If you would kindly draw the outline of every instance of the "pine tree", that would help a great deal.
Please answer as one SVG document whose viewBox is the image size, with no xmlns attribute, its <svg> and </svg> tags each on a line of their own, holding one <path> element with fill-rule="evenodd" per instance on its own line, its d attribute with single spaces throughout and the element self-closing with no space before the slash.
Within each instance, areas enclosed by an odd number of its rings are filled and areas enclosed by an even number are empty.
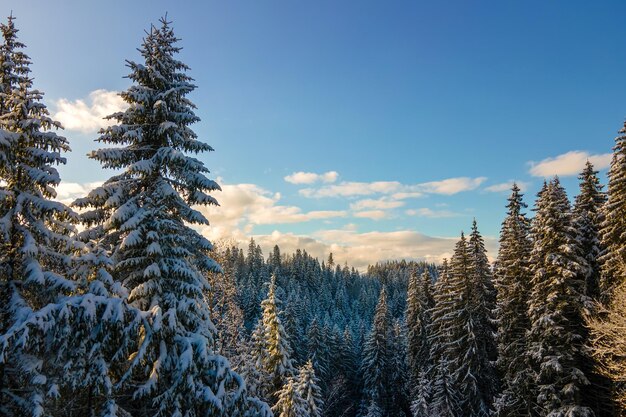
<svg viewBox="0 0 626 417">
<path fill-rule="evenodd" d="M 530 260 L 533 274 L 531 283 L 532 288 L 529 300 L 529 314 L 531 325 L 529 336 L 529 352 L 534 363 L 536 375 L 535 382 L 538 386 L 538 414 L 550 416 L 590 416 L 594 415 L 590 408 L 582 406 L 581 391 L 590 383 L 581 368 L 582 344 L 582 309 L 584 301 L 585 282 L 581 277 L 587 268 L 584 259 L 578 251 L 575 240 L 575 232 L 572 227 L 570 206 L 565 191 L 556 178 L 540 191 L 536 206 L 536 215 L 532 224 L 532 238 L 534 244 Z"/>
<path fill-rule="evenodd" d="M 457 296 L 453 291 L 450 270 L 447 259 L 444 259 L 439 272 L 439 278 L 435 284 L 433 297 L 436 304 L 431 311 L 432 320 L 428 330 L 430 349 L 430 366 L 422 377 L 427 378 L 432 388 L 432 403 L 430 407 L 431 413 L 438 416 L 445 417 L 457 416 L 459 412 L 459 394 L 452 381 L 453 369 L 451 359 L 456 357 L 455 347 L 454 343 L 456 335 L 461 330 L 454 327 L 456 323 L 453 319 L 457 306 Z"/>
<path fill-rule="evenodd" d="M 272 408 L 276 417 L 305 417 L 309 415 L 306 412 L 305 404 L 297 388 L 297 384 L 294 377 L 288 377 L 285 384 L 277 394 L 277 402 Z"/>
<path fill-rule="evenodd" d="M 447 360 L 452 367 L 451 375 L 453 388 L 457 390 L 461 415 L 468 416 L 488 416 L 491 400 L 490 389 L 487 385 L 491 380 L 491 370 L 489 366 L 489 358 L 484 333 L 483 312 L 479 303 L 480 289 L 481 282 L 475 282 L 472 278 L 477 279 L 476 260 L 476 251 L 462 234 L 456 246 L 450 265 L 450 281 L 454 306 L 451 321 L 451 331 L 453 347 L 448 351 Z"/>
<path fill-rule="evenodd" d="M 578 243 L 588 265 L 588 273 L 586 277 L 586 295 L 595 299 L 598 299 L 600 295 L 600 264 L 599 259 L 602 252 L 602 248 L 600 242 L 599 230 L 603 219 L 602 212 L 603 205 L 606 201 L 606 196 L 602 191 L 602 187 L 597 175 L 598 171 L 594 170 L 593 166 L 588 160 L 585 167 L 579 177 L 580 183 L 580 191 L 576 198 L 573 213 L 573 226 L 576 230 Z"/>
<path fill-rule="evenodd" d="M 485 403 L 491 408 L 493 399 L 499 384 L 496 371 L 493 364 L 497 359 L 497 347 L 495 337 L 497 330 L 494 314 L 496 307 L 496 292 L 492 272 L 483 238 L 478 229 L 476 220 L 473 220 L 472 229 L 468 245 L 470 261 L 469 285 L 471 297 L 471 311 L 476 324 L 475 333 L 479 350 L 477 354 L 479 375 L 477 373 L 478 388 L 483 394 Z"/>
<path fill-rule="evenodd" d="M 623 234 L 626 229 L 626 121 L 615 140 L 615 144 L 610 168 L 608 172 L 608 199 L 602 212 L 604 217 L 601 229 L 601 244 L 605 251 L 600 260 L 602 267 L 600 286 L 600 298 L 603 303 L 611 302 L 613 289 L 626 282 L 626 241 Z"/>
<path fill-rule="evenodd" d="M 454 382 L 451 373 L 455 370 L 446 357 L 440 357 L 434 373 L 434 377 L 432 381 L 433 391 L 430 407 L 430 416 L 450 417 L 463 416 L 464 414 L 460 413 L 460 401 L 458 389 L 454 386 Z"/>
<path fill-rule="evenodd" d="M 607 197 L 603 192 L 597 174 L 591 163 L 587 161 L 585 168 L 579 176 L 580 184 L 580 191 L 576 198 L 572 218 L 573 225 L 576 235 L 576 242 L 579 251 L 584 257 L 588 267 L 581 278 L 585 281 L 585 294 L 589 300 L 600 300 L 600 263 L 599 259 L 603 251 L 601 247 L 599 232 L 602 219 L 602 209 Z M 581 334 L 585 348 L 583 352 L 582 367 L 590 382 L 589 386 L 583 391 L 583 397 L 584 403 L 592 408 L 598 416 L 610 416 L 614 415 L 613 403 L 611 399 L 611 381 L 594 370 L 597 366 L 588 348 L 589 343 L 589 329 L 584 325 Z M 589 315 L 595 315 L 595 309 L 591 303 L 584 305 L 585 312 Z"/>
<path fill-rule="evenodd" d="M 301 416 L 314 417 L 321 417 L 323 406 L 322 394 L 319 385 L 319 381 L 315 374 L 312 362 L 310 360 L 300 369 L 297 384 L 297 390 L 304 403 L 304 414 Z"/>
<path fill-rule="evenodd" d="M 497 361 L 502 377 L 503 388 L 495 403 L 496 416 L 508 417 L 536 415 L 536 394 L 534 387 L 532 367 L 528 355 L 528 345 L 526 335 L 530 328 L 530 321 L 528 315 L 528 304 L 531 275 L 529 261 L 532 245 L 529 235 L 530 231 L 530 223 L 523 211 L 527 206 L 523 201 L 519 187 L 514 183 L 507 205 L 507 216 L 503 222 L 500 237 L 500 244 L 495 270 L 497 293 L 496 317 L 498 325 L 497 339 L 499 356 Z"/>
<path fill-rule="evenodd" d="M 388 309 L 386 292 L 383 286 L 376 309 L 371 330 L 365 342 L 363 352 L 362 373 L 366 397 L 371 399 L 373 410 L 381 410 L 382 415 L 389 415 L 393 405 L 394 388 L 392 373 L 393 362 L 392 333 L 392 319 Z"/>
<path fill-rule="evenodd" d="M 407 344 L 408 363 L 410 375 L 410 386 L 418 388 L 421 377 L 431 366 L 430 359 L 430 347 L 428 330 L 431 323 L 431 319 L 430 315 L 434 304 L 432 281 L 429 271 L 426 267 L 419 278 L 416 270 L 412 271 L 409 280 L 407 298 L 407 307 L 405 315 L 406 319 L 406 325 L 408 329 Z M 414 389 L 413 396 L 418 395 Z"/>
<path fill-rule="evenodd" d="M 212 151 L 210 146 L 198 140 L 190 126 L 200 119 L 192 112 L 195 106 L 186 96 L 196 88 L 186 72 L 189 68 L 174 56 L 181 50 L 168 21 L 161 18 L 161 26 L 150 28 L 139 51 L 144 63 L 128 62 L 133 85 L 120 95 L 129 105 L 127 110 L 109 116 L 118 123 L 102 130 L 98 142 L 114 146 L 93 151 L 90 156 L 105 167 L 122 170 L 84 198 L 76 201 L 75 206 L 87 210 L 80 216 L 87 229 L 80 234 L 83 240 L 98 238 L 110 253 L 114 264 L 113 277 L 129 289 L 128 302 L 149 314 L 150 330 L 142 334 L 141 348 L 130 357 L 127 370 L 120 380 L 128 395 L 124 406 L 135 415 L 212 415 L 233 409 L 242 398 L 243 380 L 231 370 L 227 360 L 215 352 L 214 339 L 216 334 L 204 295 L 209 288 L 205 273 L 221 270 L 210 257 L 211 243 L 188 225 L 205 225 L 209 222 L 194 206 L 217 204 L 209 193 L 220 187 L 205 176 L 208 170 L 201 161 L 187 154 Z"/>
<path fill-rule="evenodd" d="M 603 217 L 600 231 L 601 245 L 604 252 L 600 258 L 601 267 L 600 286 L 600 301 L 604 304 L 607 316 L 603 317 L 597 316 L 592 318 L 592 345 L 594 357 L 598 358 L 602 366 L 602 373 L 612 378 L 617 392 L 616 397 L 622 409 L 626 408 L 626 388 L 626 384 L 623 380 L 623 372 L 618 378 L 615 372 L 620 369 L 619 363 L 623 362 L 624 342 L 610 326 L 625 322 L 623 319 L 626 315 L 623 305 L 626 281 L 626 243 L 624 236 L 626 229 L 626 121 L 624 124 L 615 140 L 615 144 L 610 168 L 608 172 L 608 198 L 601 213 Z"/>
<path fill-rule="evenodd" d="M 428 379 L 425 373 L 422 373 L 419 378 L 418 385 L 415 390 L 416 394 L 413 399 L 411 406 L 412 417 L 431 417 L 431 400 L 432 388 Z M 444 412 L 443 415 L 447 415 Z"/>
<path fill-rule="evenodd" d="M 7 343 L 8 333 L 13 333 L 29 319 L 31 315 L 47 305 L 56 303 L 60 297 L 75 288 L 75 284 L 65 277 L 70 265 L 70 252 L 76 247 L 70 235 L 74 229 L 72 223 L 76 215 L 66 206 L 53 200 L 56 196 L 55 188 L 61 180 L 55 166 L 65 164 L 66 160 L 60 153 L 70 151 L 67 139 L 51 131 L 62 126 L 50 118 L 46 107 L 42 102 L 43 92 L 33 89 L 29 57 L 21 50 L 25 47 L 17 38 L 17 32 L 12 15 L 7 23 L 0 26 L 3 38 L 0 54 L 0 337 L 0 342 Z M 43 414 L 44 396 L 56 394 L 50 391 L 41 364 L 46 346 L 42 345 L 29 349 L 15 346 L 13 350 L 4 351 L 0 356 L 0 412 L 6 415 Z"/>
<path fill-rule="evenodd" d="M 278 397 L 278 393 L 287 383 L 288 379 L 295 376 L 295 371 L 292 361 L 292 351 L 289 338 L 282 323 L 281 317 L 281 301 L 277 295 L 276 276 L 272 275 L 266 299 L 262 303 L 263 314 L 262 317 L 264 354 L 263 361 L 263 367 L 267 380 L 264 389 L 267 393 L 266 398 L 272 402 Z"/>
</svg>

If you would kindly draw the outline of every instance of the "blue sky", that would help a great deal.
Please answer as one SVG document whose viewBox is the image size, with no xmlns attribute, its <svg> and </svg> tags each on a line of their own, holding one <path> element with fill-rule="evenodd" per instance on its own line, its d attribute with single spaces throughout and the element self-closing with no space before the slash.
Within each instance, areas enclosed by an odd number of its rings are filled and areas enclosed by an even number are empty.
<svg viewBox="0 0 626 417">
<path fill-rule="evenodd" d="M 587 157 L 605 167 L 615 134 L 626 116 L 625 52 L 626 26 L 622 22 L 626 9 L 624 1 L 409 1 L 405 2 L 337 1 L 298 2 L 282 1 L 233 2 L 207 1 L 167 2 L 162 1 L 52 2 L 37 1 L 2 1 L 5 16 L 12 10 L 33 64 L 36 87 L 44 91 L 51 111 L 64 123 L 74 151 L 62 173 L 65 183 L 61 196 L 74 197 L 110 175 L 84 156 L 93 147 L 101 110 L 117 106 L 114 93 L 127 87 L 125 59 L 138 59 L 137 49 L 148 26 L 167 11 L 184 48 L 180 58 L 190 65 L 199 88 L 192 96 L 202 120 L 196 127 L 197 133 L 217 150 L 203 159 L 226 189 L 217 196 L 223 207 L 209 212 L 214 226 L 205 232 L 214 239 L 228 237 L 243 241 L 253 234 L 265 247 L 277 242 L 289 250 L 299 245 L 320 256 L 330 250 L 357 266 L 393 256 L 438 259 L 452 249 L 452 238 L 468 228 L 475 215 L 493 253 L 508 193 L 492 191 L 513 180 L 524 183 L 530 204 L 544 177 L 559 173 L 572 196 L 576 193 L 576 172 Z M 301 175 L 284 179 L 297 172 L 328 174 L 320 177 Z"/>
</svg>

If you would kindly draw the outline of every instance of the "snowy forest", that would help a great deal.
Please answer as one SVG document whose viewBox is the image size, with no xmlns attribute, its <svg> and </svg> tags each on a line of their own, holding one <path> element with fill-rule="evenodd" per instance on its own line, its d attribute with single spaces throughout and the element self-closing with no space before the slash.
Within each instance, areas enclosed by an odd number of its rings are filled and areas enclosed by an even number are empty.
<svg viewBox="0 0 626 417">
<path fill-rule="evenodd" d="M 496 253 L 491 263 L 476 219 L 459 237 L 451 257 L 440 264 L 401 260 L 374 264 L 363 271 L 335 263 L 332 253 L 320 261 L 303 251 L 264 253 L 252 238 L 246 248 L 229 241 L 209 242 L 196 228 L 210 222 L 196 207 L 218 204 L 213 194 L 219 187 L 198 155 L 214 150 L 195 135 L 192 127 L 199 119 L 188 96 L 195 88 L 186 64 L 178 60 L 179 42 L 166 18 L 149 29 L 140 48 L 141 62 L 128 61 L 130 87 L 121 94 L 129 109 L 108 116 L 114 123 L 100 132 L 90 156 L 112 173 L 108 180 L 68 206 L 57 200 L 55 189 L 61 181 L 56 166 L 68 163 L 69 140 L 60 135 L 61 124 L 52 120 L 29 74 L 30 62 L 12 16 L 1 25 L 0 66 L 0 416 L 15 417 L 198 417 L 202 416 L 263 417 L 447 417 L 525 416 L 575 417 L 626 416 L 626 123 L 616 139 L 606 187 L 590 162 L 580 174 L 580 192 L 570 200 L 557 177 L 545 182 L 531 209 L 516 184 L 501 209 L 506 212 Z"/>
</svg>

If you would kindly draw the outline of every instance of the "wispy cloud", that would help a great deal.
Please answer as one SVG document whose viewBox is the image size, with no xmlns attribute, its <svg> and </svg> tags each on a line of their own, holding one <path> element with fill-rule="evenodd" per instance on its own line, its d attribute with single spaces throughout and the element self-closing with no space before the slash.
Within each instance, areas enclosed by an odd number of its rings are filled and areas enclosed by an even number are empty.
<svg viewBox="0 0 626 417">
<path fill-rule="evenodd" d="M 388 212 L 383 210 L 366 210 L 364 211 L 359 211 L 354 213 L 354 217 L 362 218 L 366 218 L 374 220 L 379 220 L 388 217 Z"/>
<path fill-rule="evenodd" d="M 306 197 L 320 198 L 325 197 L 343 197 L 364 196 L 376 194 L 386 194 L 398 191 L 402 188 L 402 184 L 396 181 L 379 181 L 375 182 L 344 182 L 334 185 L 326 186 L 316 189 L 312 188 L 308 188 L 300 190 L 300 194 Z"/>
<path fill-rule="evenodd" d="M 596 169 L 604 169 L 610 167 L 612 153 L 598 154 L 590 154 L 584 151 L 571 151 L 554 157 L 546 158 L 539 162 L 529 161 L 530 169 L 530 174 L 537 177 L 548 177 L 556 175 L 561 176 L 569 176 L 576 175 L 582 171 L 588 159 Z"/>
<path fill-rule="evenodd" d="M 419 208 L 417 209 L 410 209 L 405 211 L 406 214 L 410 216 L 422 217 L 433 218 L 440 218 L 455 217 L 463 215 L 462 214 L 454 212 L 447 210 L 433 210 L 429 208 Z"/>
<path fill-rule="evenodd" d="M 295 172 L 289 175 L 284 177 L 284 180 L 290 183 L 295 184 L 312 184 L 317 182 L 332 183 L 336 181 L 339 175 L 336 171 L 329 171 L 325 173 L 320 174 L 308 172 L 303 172 Z"/>
<path fill-rule="evenodd" d="M 353 182 L 343 182 L 336 184 L 314 188 L 306 188 L 299 191 L 301 195 L 311 198 L 368 196 L 377 194 L 382 195 L 390 195 L 396 199 L 414 198 L 422 196 L 424 194 L 432 194 L 451 195 L 466 191 L 470 191 L 479 187 L 488 178 L 484 177 L 471 178 L 469 177 L 458 177 L 438 181 L 428 182 L 410 185 L 401 183 L 397 181 Z"/>
<path fill-rule="evenodd" d="M 473 190 L 479 187 L 488 178 L 484 177 L 471 178 L 467 177 L 459 177 L 455 178 L 451 178 L 443 180 L 424 183 L 419 185 L 421 191 L 429 193 L 448 195 L 456 194 L 460 192 Z"/>
<path fill-rule="evenodd" d="M 117 92 L 100 89 L 91 92 L 87 99 L 70 100 L 65 98 L 61 98 L 54 103 L 56 110 L 53 114 L 53 118 L 59 121 L 66 129 L 86 133 L 95 133 L 101 128 L 111 125 L 114 121 L 104 119 L 107 115 L 124 110 L 127 106 Z"/>
<path fill-rule="evenodd" d="M 509 180 L 511 181 L 495 184 L 484 188 L 484 191 L 497 193 L 504 192 L 510 192 L 513 186 L 513 183 L 517 184 L 521 191 L 525 191 L 528 187 L 529 183 L 523 181 L 519 181 Z"/>
<path fill-rule="evenodd" d="M 394 200 L 383 198 L 379 199 L 366 199 L 357 201 L 349 205 L 352 210 L 357 210 L 372 209 L 381 210 L 397 208 L 402 206 L 406 203 L 403 201 Z"/>
</svg>

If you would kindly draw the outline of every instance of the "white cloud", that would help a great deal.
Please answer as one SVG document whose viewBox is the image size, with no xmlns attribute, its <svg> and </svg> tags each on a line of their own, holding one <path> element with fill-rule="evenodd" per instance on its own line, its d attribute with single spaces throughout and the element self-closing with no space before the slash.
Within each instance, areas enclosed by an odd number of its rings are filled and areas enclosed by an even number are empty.
<svg viewBox="0 0 626 417">
<path fill-rule="evenodd" d="M 397 200 L 401 200 L 413 198 L 419 198 L 424 196 L 424 194 L 420 192 L 398 192 L 400 193 L 395 193 L 391 195 L 391 198 Z"/>
<path fill-rule="evenodd" d="M 313 256 L 324 260 L 332 252 L 338 264 L 346 262 L 350 265 L 363 270 L 370 264 L 380 261 L 396 259 L 411 259 L 438 262 L 443 258 L 450 256 L 457 238 L 434 237 L 408 230 L 359 232 L 356 225 L 351 223 L 346 224 L 337 229 L 318 230 L 310 235 L 300 235 L 276 230 L 268 234 L 255 234 L 254 226 L 293 223 L 347 217 L 347 211 L 304 211 L 299 207 L 280 204 L 281 197 L 279 193 L 273 193 L 254 184 L 224 184 L 222 180 L 218 179 L 223 191 L 213 194 L 221 205 L 199 208 L 209 219 L 212 225 L 199 227 L 199 231 L 212 241 L 235 241 L 244 247 L 252 236 L 267 254 L 277 243 L 284 253 L 292 253 L 296 248 L 304 249 Z M 86 194 L 101 183 L 80 184 L 76 183 L 63 183 L 58 187 L 59 199 L 71 201 Z M 386 215 L 386 211 L 373 209 L 358 212 L 353 215 L 377 219 Z M 496 238 L 486 237 L 486 242 L 491 254 L 495 254 Z M 367 202 L 362 206 L 374 206 L 379 203 Z"/>
<path fill-rule="evenodd" d="M 492 185 L 484 188 L 484 191 L 497 193 L 504 192 L 510 192 L 514 182 L 519 187 L 521 191 L 525 191 L 528 187 L 529 183 L 522 181 L 514 181 L 513 180 L 506 182 Z"/>
<path fill-rule="evenodd" d="M 479 187 L 487 178 L 483 177 L 472 178 L 466 177 L 459 177 L 457 178 L 451 178 L 439 181 L 436 181 L 420 184 L 420 188 L 425 192 L 437 194 L 450 195 L 456 194 L 460 192 L 473 190 Z"/>
<path fill-rule="evenodd" d="M 213 224 L 204 231 L 212 238 L 222 238 L 232 232 L 235 238 L 240 238 L 245 234 L 251 233 L 255 225 L 262 225 L 296 223 L 318 220 L 329 219 L 347 216 L 347 211 L 330 210 L 303 212 L 301 208 L 294 206 L 280 205 L 281 193 L 273 193 L 253 184 L 221 184 L 222 192 L 217 192 L 213 195 L 219 202 L 221 206 L 212 206 L 199 208 Z"/>
<path fill-rule="evenodd" d="M 402 201 L 391 200 L 385 199 L 363 199 L 349 205 L 352 210 L 356 210 L 373 209 L 380 210 L 397 208 L 403 206 L 405 203 Z"/>
<path fill-rule="evenodd" d="M 115 121 L 103 119 L 109 115 L 123 110 L 128 106 L 116 92 L 100 89 L 91 92 L 87 100 L 79 99 L 72 101 L 65 98 L 61 98 L 54 103 L 56 107 L 56 111 L 53 116 L 54 119 L 59 121 L 66 129 L 86 133 L 95 133 L 101 128 L 111 125 Z"/>
<path fill-rule="evenodd" d="M 572 151 L 553 157 L 547 158 L 537 163 L 533 161 L 529 162 L 530 168 L 530 174 L 537 177 L 564 176 L 570 176 L 579 174 L 583 169 L 587 160 L 593 164 L 595 168 L 601 170 L 609 167 L 612 157 L 612 153 L 598 154 L 590 154 L 584 151 Z"/>
<path fill-rule="evenodd" d="M 395 192 L 401 189 L 402 184 L 396 181 L 379 181 L 375 182 L 345 182 L 335 185 L 326 186 L 318 189 L 308 188 L 299 190 L 300 194 L 306 197 L 312 197 L 316 198 L 327 197 L 344 197 L 363 196 L 377 194 L 386 194 Z"/>
<path fill-rule="evenodd" d="M 456 213 L 448 210 L 433 210 L 429 208 L 420 208 L 416 209 L 410 209 L 405 211 L 406 214 L 411 216 L 433 218 L 441 218 L 456 217 L 461 215 L 460 213 Z"/>
<path fill-rule="evenodd" d="M 80 183 L 70 182 L 66 182 L 62 181 L 56 188 L 57 195 L 56 199 L 66 204 L 70 204 L 75 200 L 79 198 L 85 197 L 90 191 L 100 186 L 103 182 Z"/>
<path fill-rule="evenodd" d="M 483 177 L 472 178 L 466 177 L 458 177 L 443 180 L 410 185 L 404 184 L 397 181 L 353 182 L 343 182 L 318 188 L 306 188 L 299 191 L 301 195 L 311 198 L 334 197 L 350 197 L 376 195 L 390 195 L 397 199 L 415 198 L 421 196 L 425 193 L 435 194 L 450 195 L 456 194 L 460 192 L 473 190 L 479 187 L 487 178 Z"/>
<path fill-rule="evenodd" d="M 290 183 L 295 184 L 312 184 L 316 182 L 332 183 L 336 181 L 339 175 L 336 171 L 331 171 L 321 174 L 314 173 L 308 172 L 296 172 L 284 177 L 284 180 Z"/>
<path fill-rule="evenodd" d="M 354 217 L 362 218 L 366 218 L 374 220 L 379 220 L 387 217 L 388 215 L 386 211 L 382 210 L 366 210 L 364 211 L 359 211 L 355 213 L 354 212 Z"/>
</svg>

